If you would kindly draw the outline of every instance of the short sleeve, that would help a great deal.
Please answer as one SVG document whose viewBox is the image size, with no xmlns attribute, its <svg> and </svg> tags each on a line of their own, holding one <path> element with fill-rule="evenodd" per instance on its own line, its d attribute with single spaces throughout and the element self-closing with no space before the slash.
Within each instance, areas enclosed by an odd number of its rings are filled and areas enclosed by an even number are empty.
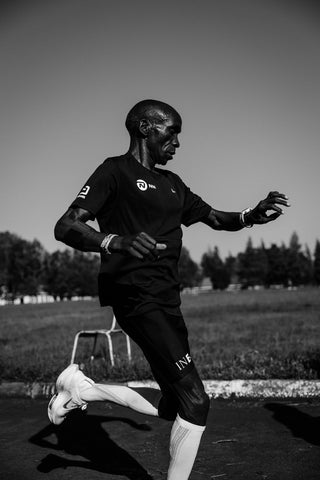
<svg viewBox="0 0 320 480">
<path fill-rule="evenodd" d="M 210 212 L 212 207 L 202 200 L 202 198 L 192 192 L 188 186 L 184 185 L 184 200 L 182 218 L 182 225 L 189 226 L 195 223 L 200 221 L 204 218 L 208 216 Z"/>
<path fill-rule="evenodd" d="M 117 168 L 115 168 L 114 162 L 110 161 L 108 159 L 96 169 L 82 188 L 76 198 L 70 206 L 71 208 L 76 207 L 82 208 L 88 211 L 95 217 L 100 210 L 107 202 L 112 200 L 115 197 L 117 188 Z"/>
</svg>

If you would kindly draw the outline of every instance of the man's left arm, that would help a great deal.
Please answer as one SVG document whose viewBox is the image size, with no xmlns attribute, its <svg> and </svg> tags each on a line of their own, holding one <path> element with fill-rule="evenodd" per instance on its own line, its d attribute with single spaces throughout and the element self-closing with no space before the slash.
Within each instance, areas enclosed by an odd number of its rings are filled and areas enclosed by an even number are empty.
<svg viewBox="0 0 320 480">
<path fill-rule="evenodd" d="M 257 224 L 265 224 L 276 219 L 284 213 L 282 206 L 288 207 L 290 206 L 287 195 L 274 191 L 269 193 L 267 197 L 259 202 L 255 208 L 251 209 L 249 208 L 240 212 L 226 212 L 212 209 L 207 217 L 202 219 L 202 222 L 216 230 L 237 231 L 245 227 L 250 227 Z M 269 211 L 274 212 L 268 214 Z"/>
</svg>

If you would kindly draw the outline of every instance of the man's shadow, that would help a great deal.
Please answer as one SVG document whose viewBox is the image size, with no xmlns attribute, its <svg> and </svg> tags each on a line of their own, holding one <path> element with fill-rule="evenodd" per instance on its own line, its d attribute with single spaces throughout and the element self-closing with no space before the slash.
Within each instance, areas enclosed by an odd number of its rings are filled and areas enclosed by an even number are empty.
<svg viewBox="0 0 320 480">
<path fill-rule="evenodd" d="M 269 403 L 264 405 L 265 408 L 273 412 L 273 418 L 282 423 L 291 431 L 293 436 L 304 439 L 308 443 L 318 446 L 320 445 L 320 417 L 314 417 L 302 412 L 295 407 L 279 403 Z"/>
<path fill-rule="evenodd" d="M 41 447 L 48 448 L 57 451 L 62 451 L 71 455 L 79 455 L 88 460 L 71 460 L 64 457 L 53 454 L 49 454 L 43 458 L 37 468 L 40 472 L 48 472 L 57 468 L 78 467 L 110 474 L 126 476 L 131 480 L 152 480 L 152 476 L 127 452 L 116 444 L 109 436 L 102 426 L 102 423 L 117 421 L 123 422 L 136 429 L 148 431 L 152 429 L 144 424 L 139 424 L 132 420 L 126 418 L 89 415 L 80 411 L 76 410 L 71 412 L 62 424 L 58 426 L 50 424 L 29 439 L 30 442 Z M 132 438 L 134 442 L 134 434 Z"/>
</svg>

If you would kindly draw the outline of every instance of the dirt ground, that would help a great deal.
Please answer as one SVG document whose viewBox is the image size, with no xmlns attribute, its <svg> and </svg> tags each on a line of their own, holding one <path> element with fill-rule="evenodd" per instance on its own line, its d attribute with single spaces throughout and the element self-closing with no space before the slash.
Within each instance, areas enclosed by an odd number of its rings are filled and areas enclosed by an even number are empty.
<svg viewBox="0 0 320 480">
<path fill-rule="evenodd" d="M 54 427 L 49 423 L 46 413 L 47 401 L 26 399 L 2 398 L 0 402 L 0 479 L 5 480 L 67 480 L 101 480 L 165 480 L 168 461 L 168 445 L 171 423 L 154 417 L 148 417 L 109 403 L 92 403 L 86 413 L 74 411 L 60 427 Z M 211 407 L 208 424 L 190 480 L 206 480 L 210 479 L 237 480 L 320 480 L 320 402 L 226 401 L 216 400 L 211 402 Z"/>
</svg>

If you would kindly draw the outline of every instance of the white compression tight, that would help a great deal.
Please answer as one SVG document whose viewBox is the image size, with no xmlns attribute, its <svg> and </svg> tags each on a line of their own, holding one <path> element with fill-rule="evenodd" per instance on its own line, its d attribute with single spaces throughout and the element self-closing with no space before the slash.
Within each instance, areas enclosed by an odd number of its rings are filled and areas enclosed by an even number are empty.
<svg viewBox="0 0 320 480">
<path fill-rule="evenodd" d="M 136 391 L 126 386 L 118 385 L 98 384 L 94 383 L 86 388 L 81 389 L 81 399 L 86 402 L 95 401 L 110 401 L 130 408 L 141 413 L 154 416 L 158 416 L 158 409 L 153 406 L 152 404 Z"/>
<path fill-rule="evenodd" d="M 168 473 L 168 480 L 187 480 L 191 472 L 197 454 L 202 434 L 206 427 L 193 424 L 183 419 L 178 414 L 171 430 L 170 443 L 170 463 Z M 120 405 L 128 407 L 142 413 L 154 416 L 158 416 L 158 410 L 152 404 L 136 391 L 122 385 L 95 384 L 89 385 L 81 389 L 81 399 L 87 402 L 94 401 L 111 401 Z"/>
</svg>

